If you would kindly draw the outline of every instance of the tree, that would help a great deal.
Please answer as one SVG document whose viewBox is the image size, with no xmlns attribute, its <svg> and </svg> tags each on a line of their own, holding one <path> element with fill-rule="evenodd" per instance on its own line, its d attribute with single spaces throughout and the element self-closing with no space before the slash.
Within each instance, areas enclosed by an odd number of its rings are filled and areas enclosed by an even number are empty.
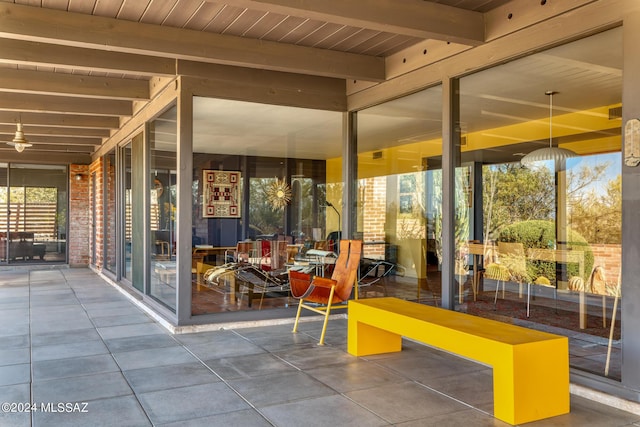
<svg viewBox="0 0 640 427">
<path fill-rule="evenodd" d="M 621 210 L 622 206 L 621 187 L 621 176 L 619 175 L 614 179 L 607 182 L 604 192 L 598 192 L 594 187 L 578 195 L 571 200 L 570 211 L 570 219 L 571 227 L 578 231 L 592 243 L 615 244 L 621 244 Z"/>
<path fill-rule="evenodd" d="M 555 211 L 554 176 L 547 169 L 528 169 L 523 167 L 518 163 L 506 163 L 508 164 L 488 165 L 483 168 L 483 208 L 485 240 L 496 238 L 501 228 L 516 222 L 532 220 L 549 220 L 553 218 Z"/>
</svg>

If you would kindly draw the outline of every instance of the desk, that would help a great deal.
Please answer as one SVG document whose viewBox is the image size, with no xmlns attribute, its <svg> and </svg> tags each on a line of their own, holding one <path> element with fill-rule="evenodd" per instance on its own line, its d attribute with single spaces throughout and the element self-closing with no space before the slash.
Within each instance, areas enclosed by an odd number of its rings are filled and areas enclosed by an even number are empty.
<svg viewBox="0 0 640 427">
<path fill-rule="evenodd" d="M 474 243 L 469 243 L 468 248 L 469 254 L 473 255 L 473 269 L 472 288 L 474 297 L 474 301 L 476 301 L 479 284 L 478 266 L 479 266 L 481 260 L 484 261 L 485 254 L 489 254 L 495 251 L 495 246 L 490 244 Z"/>
<path fill-rule="evenodd" d="M 215 247 L 211 245 L 197 245 L 193 247 L 193 254 L 205 254 L 205 256 L 212 255 L 218 256 L 219 255 L 224 255 L 226 251 L 235 251 L 236 246 Z"/>
<path fill-rule="evenodd" d="M 315 275 L 324 277 L 325 271 L 326 266 L 335 264 L 338 255 L 334 252 L 315 249 L 311 249 L 306 252 L 304 259 L 298 260 L 295 263 L 295 265 L 307 265 L 315 267 Z"/>
<path fill-rule="evenodd" d="M 531 248 L 527 250 L 527 256 L 529 260 L 543 261 L 561 263 L 576 263 L 579 267 L 579 277 L 584 277 L 584 268 L 585 258 L 584 251 L 576 250 L 550 249 Z M 583 329 L 586 327 L 586 304 L 584 291 L 580 291 L 579 308 L 579 312 L 580 328 Z M 530 307 L 530 289 L 531 283 L 528 284 L 527 307 L 527 317 L 529 317 Z M 554 290 L 557 291 L 557 280 Z"/>
</svg>

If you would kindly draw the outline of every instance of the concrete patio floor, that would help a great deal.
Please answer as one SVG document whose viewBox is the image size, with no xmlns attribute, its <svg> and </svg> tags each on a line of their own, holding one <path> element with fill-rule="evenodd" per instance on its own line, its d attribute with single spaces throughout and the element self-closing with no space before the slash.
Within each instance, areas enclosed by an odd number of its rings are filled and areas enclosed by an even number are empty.
<svg viewBox="0 0 640 427">
<path fill-rule="evenodd" d="M 331 320 L 325 347 L 316 346 L 320 331 L 320 322 L 303 322 L 299 334 L 292 334 L 290 324 L 172 335 L 124 295 L 89 269 L 62 269 L 0 271 L 0 400 L 3 404 L 0 426 L 246 426 L 461 426 L 507 426 L 492 416 L 492 369 L 406 340 L 402 353 L 362 358 L 351 357 L 346 351 L 346 320 Z M 640 416 L 578 396 L 571 395 L 571 414 L 527 424 L 531 426 L 640 426 Z"/>
</svg>

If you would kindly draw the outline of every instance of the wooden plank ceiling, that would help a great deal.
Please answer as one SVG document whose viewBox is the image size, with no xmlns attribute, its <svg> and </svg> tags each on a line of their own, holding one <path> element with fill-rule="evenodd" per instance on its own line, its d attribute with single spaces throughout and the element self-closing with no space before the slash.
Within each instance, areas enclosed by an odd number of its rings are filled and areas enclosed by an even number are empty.
<svg viewBox="0 0 640 427">
<path fill-rule="evenodd" d="M 328 0 L 303 2 L 292 0 L 229 0 L 223 2 L 200 0 L 0 0 L 0 162 L 24 160 L 63 163 L 88 163 L 93 152 L 134 113 L 135 105 L 151 98 L 150 82 L 153 77 L 173 77 L 183 61 L 283 71 L 346 80 L 385 81 L 385 58 L 426 40 L 477 46 L 486 41 L 483 14 L 505 4 L 509 0 Z M 23 123 L 25 136 L 33 145 L 19 158 L 13 148 L 5 143 L 13 139 L 18 121 Z"/>
</svg>

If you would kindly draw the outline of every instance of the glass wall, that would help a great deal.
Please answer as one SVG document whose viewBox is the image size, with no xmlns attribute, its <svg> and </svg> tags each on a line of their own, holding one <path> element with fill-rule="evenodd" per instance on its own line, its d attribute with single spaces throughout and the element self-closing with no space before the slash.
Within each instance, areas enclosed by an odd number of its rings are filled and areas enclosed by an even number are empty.
<svg viewBox="0 0 640 427">
<path fill-rule="evenodd" d="M 0 260 L 16 264 L 51 263 L 65 263 L 66 258 L 67 214 L 68 210 L 67 203 L 67 168 L 63 166 L 20 164 L 4 165 L 0 170 Z"/>
<path fill-rule="evenodd" d="M 116 159 L 115 150 L 111 150 L 104 158 L 104 204 L 105 231 L 103 235 L 105 240 L 104 254 L 104 268 L 116 275 L 116 260 L 117 258 L 116 247 Z"/>
<path fill-rule="evenodd" d="M 460 80 L 462 140 L 460 154 L 463 173 L 456 176 L 456 194 L 471 196 L 459 205 L 468 204 L 467 216 L 460 214 L 461 232 L 456 251 L 461 262 L 460 279 L 471 292 L 459 297 L 459 310 L 569 336 L 572 367 L 620 380 L 620 311 L 621 209 L 621 148 L 622 30 L 614 29 L 590 37 L 465 77 Z"/>
<path fill-rule="evenodd" d="M 339 230 L 338 214 L 325 222 L 336 211 L 326 212 L 327 176 L 339 174 L 332 170 L 333 165 L 341 163 L 341 113 L 196 97 L 194 101 L 192 248 L 192 311 L 193 315 L 234 311 L 250 311 L 287 308 L 292 302 L 286 286 L 286 269 L 292 265 L 308 266 L 309 261 L 305 256 L 310 249 L 332 252 L 334 232 Z M 339 207 L 340 193 L 336 191 L 335 205 Z"/>
<path fill-rule="evenodd" d="M 442 141 L 441 137 L 442 121 L 441 105 L 442 89 L 438 86 L 358 112 L 357 147 L 358 159 L 357 230 L 364 242 L 364 262 L 362 272 L 361 297 L 391 296 L 435 304 L 440 297 L 441 285 L 440 272 L 442 260 L 441 248 L 442 200 Z"/>
<path fill-rule="evenodd" d="M 6 263 L 8 259 L 7 255 L 8 253 L 8 224 L 9 202 L 8 173 L 8 164 L 4 163 L 0 163 L 0 264 Z"/>
<path fill-rule="evenodd" d="M 177 147 L 177 123 L 176 119 L 177 107 L 174 106 L 149 123 L 149 134 L 150 168 L 149 183 L 150 193 L 148 226 L 150 239 L 148 243 L 148 252 L 150 256 L 150 281 L 149 294 L 175 312 L 176 304 L 176 222 L 177 214 L 176 199 L 177 195 L 176 191 L 177 177 L 176 171 Z"/>
<path fill-rule="evenodd" d="M 132 143 L 128 142 L 121 150 L 121 159 L 123 167 L 123 202 L 122 206 L 124 211 L 122 217 L 124 222 L 122 228 L 124 231 L 122 234 L 123 246 L 123 262 L 122 277 L 132 281 L 132 246 L 133 226 L 132 211 L 133 207 L 132 180 Z M 140 290 L 142 290 L 142 284 L 139 284 Z"/>
</svg>

